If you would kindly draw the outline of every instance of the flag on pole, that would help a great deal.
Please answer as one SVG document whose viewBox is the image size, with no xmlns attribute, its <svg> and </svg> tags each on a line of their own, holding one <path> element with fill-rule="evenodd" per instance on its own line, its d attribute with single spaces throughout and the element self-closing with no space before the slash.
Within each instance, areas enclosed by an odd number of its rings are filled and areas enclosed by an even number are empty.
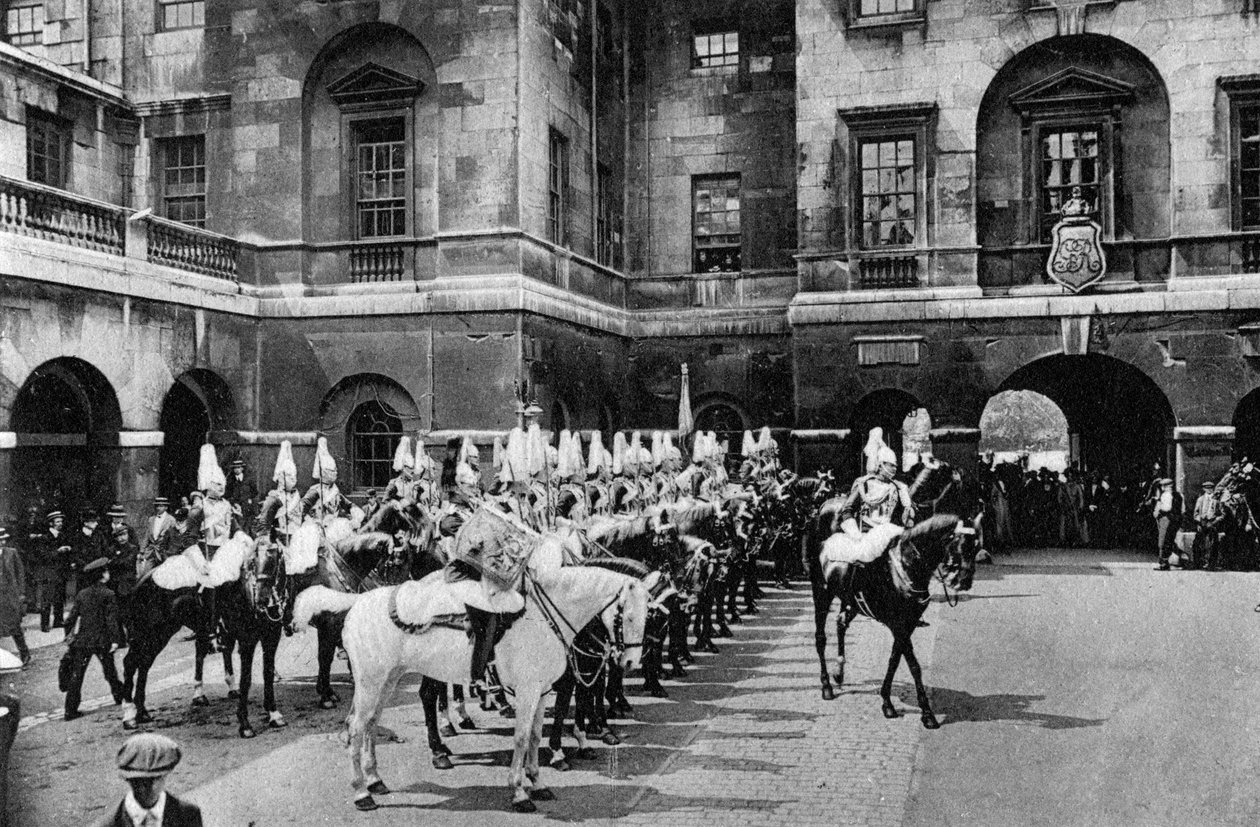
<svg viewBox="0 0 1260 827">
<path fill-rule="evenodd" d="M 688 367 L 685 362 L 681 366 L 681 382 L 677 428 L 679 441 L 681 444 L 694 428 L 694 424 L 690 400 Z"/>
</svg>

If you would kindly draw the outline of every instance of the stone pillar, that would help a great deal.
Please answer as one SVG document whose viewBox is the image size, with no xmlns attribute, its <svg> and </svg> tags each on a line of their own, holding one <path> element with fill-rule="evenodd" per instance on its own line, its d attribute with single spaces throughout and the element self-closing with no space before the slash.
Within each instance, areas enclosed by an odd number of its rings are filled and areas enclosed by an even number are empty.
<svg viewBox="0 0 1260 827">
<path fill-rule="evenodd" d="M 1219 480 L 1231 462 L 1235 428 L 1231 425 L 1197 425 L 1175 427 L 1171 435 L 1175 451 L 1175 464 L 1173 478 L 1177 488 L 1189 505 L 1198 491 L 1198 487 L 1204 480 Z"/>
</svg>

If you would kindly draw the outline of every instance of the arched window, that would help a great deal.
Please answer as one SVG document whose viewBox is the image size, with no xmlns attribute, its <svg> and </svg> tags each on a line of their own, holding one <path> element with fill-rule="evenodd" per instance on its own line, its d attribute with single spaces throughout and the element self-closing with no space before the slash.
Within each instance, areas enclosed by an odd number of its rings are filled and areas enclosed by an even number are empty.
<svg viewBox="0 0 1260 827">
<path fill-rule="evenodd" d="M 352 484 L 358 488 L 384 487 L 392 477 L 392 462 L 394 453 L 403 434 L 402 424 L 398 416 L 378 401 L 373 400 L 363 403 L 354 409 L 348 424 L 348 442 Z"/>
<path fill-rule="evenodd" d="M 718 442 L 727 441 L 731 452 L 738 452 L 741 445 L 742 433 L 746 427 L 744 419 L 740 412 L 730 405 L 718 402 L 702 406 L 695 417 L 695 427 L 697 431 L 714 432 Z"/>
</svg>

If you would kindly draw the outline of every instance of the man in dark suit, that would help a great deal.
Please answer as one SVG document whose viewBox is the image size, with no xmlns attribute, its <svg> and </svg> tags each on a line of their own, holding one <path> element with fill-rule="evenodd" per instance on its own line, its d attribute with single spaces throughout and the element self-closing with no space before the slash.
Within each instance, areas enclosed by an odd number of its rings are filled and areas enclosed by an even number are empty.
<svg viewBox="0 0 1260 827">
<path fill-rule="evenodd" d="M 63 512 L 55 510 L 47 514 L 47 530 L 35 538 L 35 577 L 37 582 L 38 610 L 41 616 L 41 631 L 47 632 L 50 628 L 60 628 L 63 624 L 67 584 L 70 576 L 72 539 L 65 530 Z"/>
<path fill-rule="evenodd" d="M 95 580 L 78 594 L 66 624 L 66 639 L 69 644 L 71 667 L 66 693 L 65 720 L 69 721 L 81 717 L 79 706 L 83 681 L 88 665 L 93 655 L 100 660 L 105 677 L 110 686 L 116 704 L 121 703 L 125 696 L 123 686 L 117 674 L 113 652 L 119 648 L 122 638 L 117 599 L 114 593 L 106 584 L 109 579 L 108 559 L 100 558 L 82 567 L 81 578 Z"/>
<path fill-rule="evenodd" d="M 98 531 L 99 517 L 93 509 L 86 509 L 80 515 L 81 527 L 79 531 L 74 533 L 70 541 L 71 549 L 68 578 L 73 580 L 72 594 L 83 588 L 87 588 L 93 581 L 92 577 L 82 575 L 82 570 L 86 565 L 99 558 L 105 556 L 104 543 L 104 531 Z"/>
<path fill-rule="evenodd" d="M 224 497 L 238 512 L 242 527 L 252 528 L 259 509 L 260 501 L 257 485 L 246 474 L 244 460 L 236 459 L 231 464 L 231 474 L 226 483 Z"/>
<path fill-rule="evenodd" d="M 176 767 L 181 758 L 181 752 L 176 742 L 165 736 L 154 733 L 142 733 L 129 737 L 120 749 L 116 760 L 120 774 L 128 783 L 131 789 L 123 800 L 114 810 L 95 823 L 94 827 L 201 827 L 203 823 L 199 808 L 168 793 L 164 789 L 166 776 Z"/>
</svg>

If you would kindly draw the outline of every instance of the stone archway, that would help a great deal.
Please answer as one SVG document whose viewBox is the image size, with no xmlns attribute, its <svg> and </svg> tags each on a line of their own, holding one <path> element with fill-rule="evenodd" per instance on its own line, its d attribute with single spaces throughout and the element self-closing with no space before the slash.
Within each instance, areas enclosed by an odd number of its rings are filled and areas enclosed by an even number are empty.
<svg viewBox="0 0 1260 827">
<path fill-rule="evenodd" d="M 1115 480 L 1145 481 L 1151 477 L 1153 463 L 1159 462 L 1169 476 L 1174 463 L 1171 435 L 1176 424 L 1174 412 L 1165 394 L 1153 380 L 1134 365 L 1113 357 L 1097 354 L 1070 356 L 1057 354 L 1038 359 L 1016 370 L 999 386 L 998 391 L 1029 390 L 1046 396 L 1060 408 L 1068 423 L 1073 460 L 1084 470 L 1110 475 Z"/>
<path fill-rule="evenodd" d="M 872 429 L 878 427 L 882 429 L 884 442 L 897 454 L 899 461 L 904 457 L 906 445 L 903 432 L 908 417 L 924 407 L 914 395 L 901 389 L 885 388 L 868 393 L 855 405 L 850 420 L 849 448 L 846 452 L 849 465 L 843 478 L 852 479 L 864 473 L 864 457 L 862 453 Z"/>
<path fill-rule="evenodd" d="M 119 436 L 122 420 L 117 395 L 106 377 L 93 365 L 76 357 L 60 357 L 41 364 L 30 374 L 15 397 L 10 424 L 15 435 L 11 482 L 12 501 L 23 506 L 35 504 L 42 510 L 61 509 L 73 520 L 84 508 L 105 508 L 118 496 Z"/>
<path fill-rule="evenodd" d="M 719 443 L 726 441 L 730 452 L 739 453 L 743 431 L 751 427 L 746 417 L 734 403 L 720 398 L 698 400 L 693 417 L 695 430 L 705 432 L 713 431 Z"/>
<path fill-rule="evenodd" d="M 159 456 L 158 492 L 175 502 L 195 489 L 200 448 L 212 432 L 235 427 L 236 409 L 232 393 L 225 380 L 210 370 L 196 367 L 178 377 L 165 396 L 158 425 L 163 434 L 163 446 Z M 225 465 L 228 458 L 220 455 L 220 464 Z"/>
<path fill-rule="evenodd" d="M 325 397 L 321 406 L 321 433 L 327 437 L 330 451 L 337 463 L 340 487 L 347 492 L 382 486 L 382 475 L 392 476 L 392 456 L 402 435 L 414 434 L 422 428 L 421 413 L 411 394 L 396 381 L 381 374 L 363 373 L 343 378 Z M 299 466 L 299 478 L 310 472 Z"/>
<path fill-rule="evenodd" d="M 1260 464 L 1260 387 L 1247 393 L 1239 402 L 1235 409 L 1232 423 L 1235 429 L 1232 454 L 1235 461 L 1245 458 Z"/>
</svg>

